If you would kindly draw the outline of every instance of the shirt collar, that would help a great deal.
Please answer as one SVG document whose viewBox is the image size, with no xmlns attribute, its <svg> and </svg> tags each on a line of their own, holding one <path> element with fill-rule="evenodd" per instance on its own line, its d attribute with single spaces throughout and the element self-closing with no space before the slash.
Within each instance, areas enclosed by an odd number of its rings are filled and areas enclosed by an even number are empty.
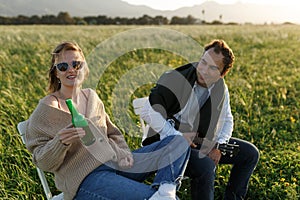
<svg viewBox="0 0 300 200">
<path fill-rule="evenodd" d="M 204 90 L 205 88 L 201 86 L 199 84 L 198 85 L 196 81 L 193 87 L 194 90 L 195 87 L 199 87 Z M 210 96 L 211 92 L 211 91 L 215 84 L 216 83 L 212 84 L 209 88 L 207 88 Z"/>
</svg>

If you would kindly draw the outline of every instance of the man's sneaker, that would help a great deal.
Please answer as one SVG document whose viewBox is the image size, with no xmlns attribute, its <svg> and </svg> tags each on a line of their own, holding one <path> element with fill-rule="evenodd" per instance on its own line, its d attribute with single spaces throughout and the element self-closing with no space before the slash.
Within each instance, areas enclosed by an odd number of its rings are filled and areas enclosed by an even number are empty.
<svg viewBox="0 0 300 200">
<path fill-rule="evenodd" d="M 173 198 L 175 197 L 169 196 L 161 196 L 159 192 L 160 191 L 156 191 L 150 198 L 149 200 L 179 200 L 177 197 Z"/>
</svg>

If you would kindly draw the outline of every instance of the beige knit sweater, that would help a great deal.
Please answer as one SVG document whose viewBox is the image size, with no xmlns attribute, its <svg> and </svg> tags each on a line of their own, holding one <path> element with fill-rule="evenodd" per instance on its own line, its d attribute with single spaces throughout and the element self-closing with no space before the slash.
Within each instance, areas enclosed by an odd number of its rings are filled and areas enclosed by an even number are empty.
<svg viewBox="0 0 300 200">
<path fill-rule="evenodd" d="M 33 155 L 33 162 L 42 170 L 54 173 L 56 187 L 64 193 L 64 199 L 68 200 L 73 199 L 81 182 L 90 172 L 105 162 L 110 160 L 117 161 L 127 156 L 132 156 L 129 148 L 125 141 L 121 132 L 113 125 L 105 111 L 103 104 L 96 93 L 90 89 L 85 89 L 89 94 L 86 115 L 91 129 L 96 138 L 102 138 L 103 140 L 98 140 L 91 146 L 92 150 L 83 146 L 81 142 L 74 143 L 68 146 L 61 143 L 57 134 L 61 129 L 71 124 L 71 114 L 45 104 L 40 101 L 37 107 L 29 118 L 26 131 L 26 146 Z M 90 152 L 96 152 L 95 156 Z"/>
</svg>

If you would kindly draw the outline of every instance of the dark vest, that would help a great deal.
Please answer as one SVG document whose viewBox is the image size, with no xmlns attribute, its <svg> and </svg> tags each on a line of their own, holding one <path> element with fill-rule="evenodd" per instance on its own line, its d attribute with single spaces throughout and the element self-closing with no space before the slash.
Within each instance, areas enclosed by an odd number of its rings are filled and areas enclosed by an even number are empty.
<svg viewBox="0 0 300 200">
<path fill-rule="evenodd" d="M 186 125 L 179 122 L 173 115 L 179 112 L 186 104 L 189 98 L 197 78 L 196 71 L 196 67 L 198 63 L 190 63 L 173 70 L 169 71 L 163 74 L 158 81 L 155 87 L 151 89 L 149 100 L 151 105 L 154 110 L 162 114 L 163 117 L 167 120 L 173 119 L 171 120 L 175 122 L 175 128 L 182 132 L 188 132 L 193 131 L 198 133 L 197 137 L 210 139 L 214 138 L 216 126 L 218 122 L 220 113 L 223 105 L 224 97 L 225 84 L 223 79 L 219 79 L 215 84 L 211 91 L 211 95 L 200 109 L 198 114 L 195 119 L 193 129 Z M 148 136 L 143 142 L 143 145 L 147 145 L 159 140 L 159 134 L 154 134 L 154 130 L 150 128 Z"/>
</svg>

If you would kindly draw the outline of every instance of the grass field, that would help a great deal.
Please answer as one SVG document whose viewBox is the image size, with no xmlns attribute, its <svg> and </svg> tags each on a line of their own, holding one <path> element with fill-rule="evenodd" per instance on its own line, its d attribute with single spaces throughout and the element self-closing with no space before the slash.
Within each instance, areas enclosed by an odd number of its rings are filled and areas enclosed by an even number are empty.
<svg viewBox="0 0 300 200">
<path fill-rule="evenodd" d="M 233 50 L 236 56 L 235 66 L 225 78 L 230 90 L 232 111 L 235 121 L 235 128 L 233 136 L 251 141 L 259 148 L 261 157 L 258 165 L 250 181 L 247 199 L 288 199 L 292 200 L 300 198 L 300 143 L 299 139 L 300 121 L 300 55 L 299 51 L 300 39 L 300 26 L 293 25 L 279 26 L 254 26 L 165 26 L 161 28 L 179 31 L 203 45 L 215 38 L 220 38 L 226 40 Z M 47 94 L 47 71 L 50 63 L 50 54 L 54 47 L 62 41 L 69 40 L 78 42 L 88 58 L 98 45 L 119 33 L 144 27 L 130 26 L 0 26 L 0 86 L 1 90 L 0 101 L 0 199 L 45 199 L 43 191 L 29 153 L 26 150 L 16 129 L 17 123 L 28 118 L 40 99 Z M 147 66 L 150 62 L 162 66 L 175 67 L 185 63 L 186 59 L 176 53 L 159 49 L 149 49 L 134 49 L 116 57 L 111 61 L 98 81 L 96 89 L 113 121 L 120 127 L 132 149 L 139 147 L 140 138 L 135 136 L 139 126 L 138 119 L 134 115 L 130 104 L 126 100 L 124 107 L 119 95 L 125 95 L 131 99 L 149 94 L 149 89 L 154 83 L 137 83 L 130 85 L 132 81 L 127 79 L 127 75 L 137 70 L 137 66 Z M 221 199 L 229 173 L 230 166 L 219 166 L 217 171 L 215 199 Z M 156 67 L 151 74 L 138 73 L 141 79 L 150 80 L 156 79 L 163 68 L 155 72 Z M 179 194 L 181 199 L 189 199 L 188 181 L 185 181 Z M 50 180 L 51 190 L 58 194 L 53 182 L 51 174 L 47 174 Z M 129 115 L 131 122 L 127 127 L 124 123 Z M 123 119 L 119 112 L 128 114 Z M 122 48 L 121 44 L 116 43 L 114 47 Z M 124 85 L 126 78 L 128 86 Z"/>
</svg>

